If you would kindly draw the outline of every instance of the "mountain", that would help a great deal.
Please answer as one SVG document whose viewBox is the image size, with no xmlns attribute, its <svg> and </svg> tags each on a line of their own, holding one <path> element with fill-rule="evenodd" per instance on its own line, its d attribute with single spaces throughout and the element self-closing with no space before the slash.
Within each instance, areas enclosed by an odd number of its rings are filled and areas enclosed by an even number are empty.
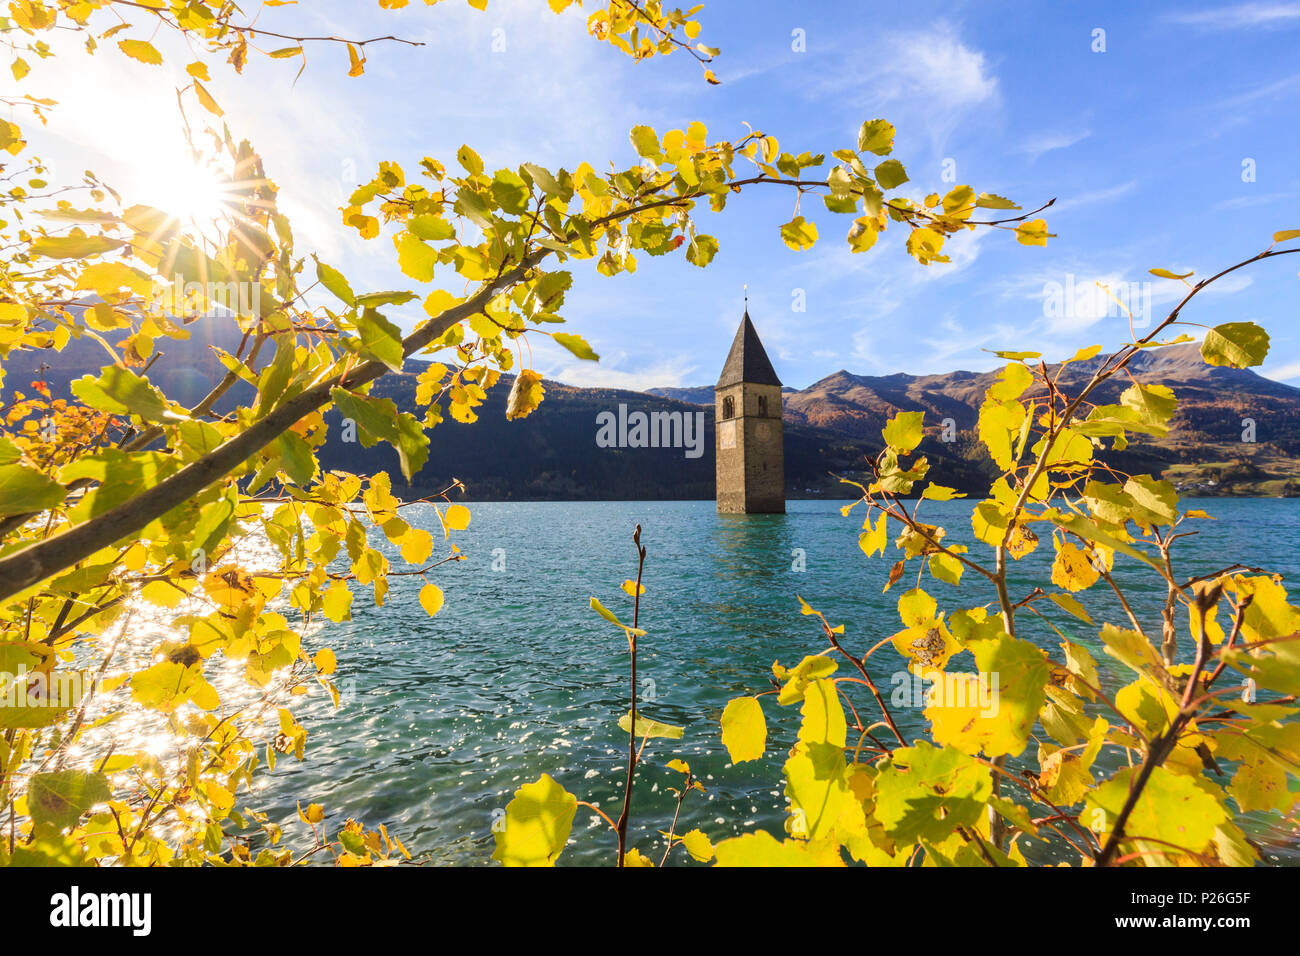
<svg viewBox="0 0 1300 956">
<path fill-rule="evenodd" d="M 1163 473 L 1187 490 L 1202 494 L 1277 494 L 1290 491 L 1290 482 L 1300 481 L 1300 390 L 1268 379 L 1250 370 L 1207 366 L 1201 358 L 1198 344 L 1191 343 L 1138 353 L 1128 367 L 1140 381 L 1168 385 L 1179 400 L 1170 435 L 1159 441 L 1136 435 L 1126 452 L 1108 452 L 1106 459 L 1124 470 Z M 986 389 L 998 379 L 998 372 L 956 371 L 940 375 L 859 376 L 842 369 L 801 390 L 785 390 L 785 421 L 857 440 L 878 443 L 883 424 L 898 411 L 924 411 L 928 434 L 921 448 L 941 472 L 954 458 L 967 456 Z M 1098 358 L 1066 365 L 1057 382 L 1068 393 L 1077 393 L 1102 363 Z M 1120 374 L 1094 392 L 1096 403 L 1115 403 L 1131 380 Z M 711 388 L 651 389 L 654 394 L 672 394 L 691 401 L 711 402 Z M 937 440 L 941 422 L 950 417 L 960 435 L 949 447 Z M 1061 366 L 1051 365 L 1048 374 L 1057 374 Z"/>
<path fill-rule="evenodd" d="M 410 485 L 394 484 L 407 495 L 434 493 L 459 478 L 476 500 L 709 498 L 713 497 L 713 390 L 711 386 L 640 391 L 577 387 L 546 380 L 546 399 L 529 418 L 512 422 L 505 420 L 505 403 L 513 378 L 504 375 L 469 426 L 447 418 L 430 432 L 430 460 Z M 1131 366 L 1141 380 L 1169 385 L 1180 399 L 1172 433 L 1159 443 L 1138 438 L 1122 453 L 1107 452 L 1107 460 L 1125 471 L 1163 474 L 1199 494 L 1289 494 L 1293 478 L 1300 483 L 1300 391 L 1245 370 L 1208 367 L 1192 344 L 1139 354 Z M 787 494 L 791 497 L 842 497 L 852 492 L 835 477 L 863 478 L 867 458 L 880 452 L 880 428 L 897 411 L 925 411 L 927 427 L 920 451 L 931 459 L 933 479 L 974 495 L 986 490 L 994 468 L 981 451 L 973 432 L 985 391 L 998 374 L 957 371 L 942 375 L 858 376 L 842 369 L 803 389 L 784 389 Z M 224 372 L 216 350 L 236 352 L 242 335 L 229 323 L 201 321 L 189 326 L 190 340 L 158 340 L 159 355 L 146 374 L 180 402 L 194 404 Z M 57 353 L 37 349 L 11 353 L 0 362 L 5 372 L 0 402 L 35 379 L 46 380 L 56 396 L 67 396 L 71 379 L 97 372 L 106 356 L 99 344 L 85 337 Z M 602 414 L 618 417 L 621 405 L 625 414 L 703 415 L 703 440 L 696 458 L 685 448 L 603 447 L 597 442 Z M 320 454 L 325 467 L 365 472 L 382 468 L 399 477 L 395 453 L 382 444 L 370 449 L 343 443 L 336 427 Z M 402 410 L 415 411 L 416 376 L 422 363 L 411 361 L 407 372 L 389 374 L 375 383 L 373 394 L 392 398 Z M 1077 390 L 1097 366 L 1097 360 L 1067 366 L 1059 381 L 1068 390 Z M 236 395 L 246 400 L 248 386 L 241 384 L 217 406 L 218 413 L 232 408 Z M 1104 386 L 1098 401 L 1115 401 L 1128 380 Z M 942 442 L 943 419 L 952 419 L 956 441 Z M 1253 420 L 1256 442 L 1242 442 L 1246 419 Z"/>
</svg>

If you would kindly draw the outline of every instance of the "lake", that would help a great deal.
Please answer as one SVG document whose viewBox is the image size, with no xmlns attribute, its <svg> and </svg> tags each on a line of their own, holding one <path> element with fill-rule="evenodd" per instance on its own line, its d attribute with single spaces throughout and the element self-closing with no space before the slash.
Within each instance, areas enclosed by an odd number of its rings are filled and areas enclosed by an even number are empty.
<svg viewBox="0 0 1300 956">
<path fill-rule="evenodd" d="M 393 577 L 389 605 L 375 609 L 367 591 L 356 596 L 351 623 L 330 625 L 308 643 L 335 648 L 346 701 L 336 712 L 319 695 L 294 709 L 310 734 L 305 763 L 282 757 L 274 773 L 262 774 L 258 805 L 294 830 L 296 801 L 323 803 L 333 830 L 348 817 L 387 826 L 413 850 L 440 864 L 488 864 L 493 848 L 491 821 L 519 786 L 547 772 L 572 793 L 618 816 L 628 743 L 616 720 L 628 710 L 627 644 L 621 632 L 589 610 L 591 595 L 630 622 L 631 600 L 618 586 L 637 571 L 631 531 L 640 522 L 646 549 L 639 672 L 643 715 L 686 728 L 681 741 L 655 740 L 647 747 L 634 800 L 630 842 L 658 862 L 675 801 L 667 789 L 681 778 L 663 765 L 677 755 L 688 761 L 709 791 L 686 799 L 677 832 L 699 827 L 715 841 L 757 826 L 779 834 L 785 814 L 781 765 L 797 729 L 799 712 L 764 698 L 769 727 L 767 759 L 732 767 L 720 742 L 718 719 L 727 699 L 767 689 L 774 660 L 789 666 L 825 646 L 815 619 L 800 615 L 797 593 L 846 629 L 845 646 L 859 653 L 900 628 L 895 602 L 914 575 L 881 594 L 892 557 L 867 559 L 856 545 L 863 510 L 845 519 L 835 501 L 791 501 L 786 516 L 717 515 L 712 502 L 471 503 L 472 524 L 454 538 L 469 557 L 429 574 L 447 593 L 444 608 L 431 620 L 418 605 L 419 578 Z M 1200 534 L 1183 540 L 1176 573 L 1192 576 L 1240 560 L 1294 577 L 1299 574 L 1300 502 L 1286 499 L 1203 499 L 1194 503 L 1219 520 L 1193 522 Z M 616 846 L 613 831 L 592 812 L 580 806 L 562 863 L 611 863 Z M 1117 577 L 1128 586 L 1138 614 L 1157 625 L 1164 587 L 1121 557 Z M 1102 652 L 1095 630 L 1060 612 L 1053 622 L 1093 651 L 1110 689 L 1128 682 L 1127 670 Z M 947 525 L 951 539 L 972 545 L 968 502 L 924 502 L 921 517 Z M 928 579 L 924 586 L 948 610 L 992 600 L 991 589 L 968 573 L 960 590 Z M 1048 579 L 1052 548 L 1045 539 L 1036 553 L 1011 567 L 1013 597 Z M 1269 862 L 1300 862 L 1284 835 L 1252 822 Z M 871 657 L 873 676 L 886 694 L 902 659 L 887 646 Z M 1059 654 L 1059 638 L 1032 615 L 1018 616 L 1020 634 Z M 1121 611 L 1094 588 L 1093 619 L 1121 622 Z M 925 723 L 918 708 L 896 712 L 905 735 L 921 734 Z M 410 523 L 438 529 L 430 507 L 419 504 L 402 510 Z M 1020 759 L 1035 762 L 1033 742 Z M 674 864 L 692 862 L 677 849 Z"/>
</svg>

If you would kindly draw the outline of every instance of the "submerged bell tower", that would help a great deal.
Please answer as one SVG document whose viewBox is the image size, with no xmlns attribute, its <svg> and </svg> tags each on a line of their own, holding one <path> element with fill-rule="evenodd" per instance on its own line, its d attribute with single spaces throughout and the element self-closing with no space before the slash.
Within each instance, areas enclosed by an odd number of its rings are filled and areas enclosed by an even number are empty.
<svg viewBox="0 0 1300 956">
<path fill-rule="evenodd" d="M 715 389 L 716 459 L 716 504 L 718 513 L 785 513 L 785 504 L 781 384 L 751 321 L 746 309 Z"/>
</svg>

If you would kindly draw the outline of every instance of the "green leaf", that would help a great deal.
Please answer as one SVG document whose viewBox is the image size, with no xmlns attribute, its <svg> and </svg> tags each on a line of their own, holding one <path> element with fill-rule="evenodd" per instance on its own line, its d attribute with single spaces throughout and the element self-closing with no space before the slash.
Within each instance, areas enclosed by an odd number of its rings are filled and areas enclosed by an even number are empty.
<svg viewBox="0 0 1300 956">
<path fill-rule="evenodd" d="M 379 308 L 388 305 L 403 305 L 417 298 L 415 293 L 404 290 L 398 291 L 382 291 L 363 294 L 355 297 L 355 304 L 365 307 Z"/>
<path fill-rule="evenodd" d="M 992 793 L 992 778 L 988 768 L 952 747 L 938 749 L 921 740 L 915 747 L 896 750 L 876 778 L 875 816 L 895 842 L 910 843 L 920 838 L 939 840 L 946 838 L 958 826 L 971 826 L 977 823 Z"/>
<path fill-rule="evenodd" d="M 407 222 L 407 228 L 410 233 L 422 240 L 431 241 L 438 241 L 452 238 L 455 234 L 454 225 L 441 216 L 433 215 L 412 216 Z"/>
<path fill-rule="evenodd" d="M 65 498 L 66 490 L 61 484 L 33 468 L 18 464 L 0 465 L 0 516 L 4 516 L 42 511 L 56 506 Z"/>
<path fill-rule="evenodd" d="M 883 162 L 875 167 L 875 177 L 880 186 L 885 189 L 892 189 L 910 180 L 903 165 L 897 159 L 891 159 Z"/>
<path fill-rule="evenodd" d="M 418 419 L 407 413 L 399 413 L 393 400 L 386 398 L 378 399 L 360 395 L 335 387 L 331 392 L 331 398 L 343 416 L 354 420 L 361 430 L 361 444 L 365 447 L 372 447 L 378 439 L 386 441 L 397 450 L 402 471 L 408 482 L 420 470 L 428 459 L 429 449 L 428 439 Z"/>
<path fill-rule="evenodd" d="M 21 451 L 12 441 L 5 437 L 0 436 L 0 465 L 8 465 L 18 462 L 21 458 Z"/>
<path fill-rule="evenodd" d="M 801 216 L 797 216 L 788 223 L 782 226 L 780 230 L 781 236 L 787 246 L 797 251 L 803 251 L 813 247 L 818 237 L 818 232 L 815 224 L 807 221 Z"/>
<path fill-rule="evenodd" d="M 693 241 L 687 246 L 686 258 L 688 262 L 701 268 L 708 266 L 715 256 L 719 248 L 718 240 L 713 236 L 701 234 L 695 236 Z"/>
<path fill-rule="evenodd" d="M 1172 771 L 1164 766 L 1157 766 L 1150 775 L 1133 808 L 1125 827 L 1125 837 L 1129 839 L 1148 837 L 1196 852 L 1205 850 L 1218 826 L 1226 821 L 1226 810 L 1214 796 L 1199 786 L 1197 777 Z M 1094 816 L 1108 833 L 1128 799 L 1136 769 L 1126 768 L 1088 794 L 1083 818 L 1090 823 L 1094 822 L 1093 810 L 1102 811 Z M 1172 853 L 1178 852 L 1161 844 L 1152 848 Z"/>
<path fill-rule="evenodd" d="M 1177 408 L 1177 400 L 1172 390 L 1163 385 L 1147 385 L 1136 383 L 1124 391 L 1121 397 L 1121 404 L 1137 412 L 1138 420 L 1145 424 L 1163 426 L 1172 418 Z"/>
<path fill-rule="evenodd" d="M 1118 628 L 1108 623 L 1103 626 L 1099 635 L 1104 645 L 1107 654 L 1123 663 L 1141 675 L 1152 673 L 1160 673 L 1164 670 L 1162 660 L 1150 641 L 1134 630 Z"/>
<path fill-rule="evenodd" d="M 646 158 L 656 159 L 661 156 L 660 142 L 654 129 L 644 125 L 639 125 L 632 128 L 630 135 L 631 141 L 639 156 Z"/>
<path fill-rule="evenodd" d="M 355 321 L 361 340 L 361 351 L 364 356 L 381 362 L 394 371 L 402 370 L 404 356 L 401 330 L 376 310 L 366 307 Z"/>
<path fill-rule="evenodd" d="M 121 366 L 107 366 L 102 369 L 99 378 L 95 379 L 88 375 L 71 383 L 71 391 L 87 405 L 114 414 L 134 414 L 149 422 L 175 422 L 184 420 L 186 416 L 177 413 L 161 391 L 151 384 L 148 380 Z"/>
<path fill-rule="evenodd" d="M 555 341 L 581 360 L 592 361 L 599 361 L 599 356 L 581 336 L 574 334 L 556 332 L 552 336 Z"/>
<path fill-rule="evenodd" d="M 636 717 L 636 729 L 633 735 L 639 739 L 650 737 L 660 737 L 670 739 L 681 739 L 684 733 L 684 727 L 668 724 L 647 718 L 638 713 Z M 632 716 L 630 712 L 621 717 L 618 722 L 618 726 L 625 732 L 630 732 L 632 727 Z"/>
<path fill-rule="evenodd" d="M 924 412 L 900 412 L 888 421 L 882 432 L 886 444 L 900 453 L 910 452 L 920 443 L 923 433 L 922 427 Z"/>
<path fill-rule="evenodd" d="M 437 252 L 414 234 L 408 234 L 400 238 L 397 248 L 399 267 L 404 274 L 420 282 L 431 282 L 434 276 L 434 269 L 437 259 Z"/>
<path fill-rule="evenodd" d="M 1007 198 L 995 194 L 987 193 L 981 193 L 977 199 L 975 205 L 980 208 L 987 208 L 1004 210 L 1011 209 L 1020 209 L 1020 206 Z"/>
<path fill-rule="evenodd" d="M 529 187 L 519 175 L 509 170 L 500 170 L 495 173 L 491 188 L 493 198 L 502 209 L 509 213 L 518 215 L 528 211 L 530 196 Z"/>
<path fill-rule="evenodd" d="M 553 866 L 564 848 L 570 834 L 577 804 L 576 797 L 568 792 L 546 773 L 535 782 L 521 786 L 506 808 L 503 826 L 493 828 L 496 845 L 492 858 L 507 866 Z"/>
<path fill-rule="evenodd" d="M 975 753 L 981 749 L 989 758 L 1001 755 L 1019 756 L 1025 747 L 1045 699 L 1050 670 L 1043 651 L 1031 643 L 1002 634 L 996 637 L 969 642 L 979 675 L 943 674 L 936 676 L 935 689 L 925 715 L 934 722 L 933 734 L 936 743 L 951 744 L 964 752 Z M 988 681 L 982 689 L 978 683 Z"/>
<path fill-rule="evenodd" d="M 1242 368 L 1261 365 L 1268 353 L 1270 338 L 1264 329 L 1251 322 L 1234 322 L 1217 326 L 1209 331 L 1202 342 L 1200 351 L 1204 361 L 1209 365 Z"/>
<path fill-rule="evenodd" d="M 1177 492 L 1171 482 L 1164 480 L 1157 480 L 1148 475 L 1137 475 L 1128 479 L 1124 486 L 1124 491 L 1134 502 L 1133 519 L 1145 526 L 1152 526 L 1160 524 L 1171 524 L 1177 520 L 1178 514 L 1177 508 L 1178 500 Z"/>
<path fill-rule="evenodd" d="M 457 154 L 457 160 L 470 174 L 476 176 L 482 174 L 484 168 L 482 160 L 476 152 L 467 145 L 462 145 Z"/>
<path fill-rule="evenodd" d="M 1075 617 L 1091 625 L 1092 620 L 1087 611 L 1078 599 L 1068 593 L 1053 593 L 1049 595 L 1050 599 L 1060 607 Z"/>
<path fill-rule="evenodd" d="M 564 188 L 548 170 L 538 165 L 531 163 L 523 163 L 522 168 L 539 188 L 549 197 L 559 197 L 567 202 L 569 197 Z"/>
<path fill-rule="evenodd" d="M 1159 570 L 1159 566 L 1155 560 L 1109 532 L 1101 528 L 1085 517 L 1075 514 L 1052 518 L 1053 522 L 1062 528 L 1075 533 L 1088 540 L 1118 551 Z"/>
<path fill-rule="evenodd" d="M 105 448 L 91 455 L 84 456 L 60 469 L 60 479 L 67 484 L 79 478 L 88 478 L 98 483 L 98 487 L 88 490 L 70 512 L 69 517 L 75 523 L 104 512 L 140 494 L 180 468 L 182 464 L 178 456 L 159 452 L 124 452 L 116 448 Z"/>
<path fill-rule="evenodd" d="M 106 778 L 103 774 L 74 770 L 39 774 L 31 778 L 27 796 L 30 816 L 36 824 L 48 823 L 61 830 L 76 825 L 82 814 L 96 804 L 108 800 L 111 794 Z"/>
<path fill-rule="evenodd" d="M 764 752 L 767 734 L 766 722 L 759 700 L 754 697 L 742 697 L 731 700 L 725 707 L 721 717 L 722 741 L 734 764 L 761 758 Z"/>
<path fill-rule="evenodd" d="M 879 155 L 887 155 L 892 151 L 895 134 L 895 127 L 885 119 L 874 119 L 863 123 L 859 131 L 858 144 L 858 150 L 862 152 L 870 152 Z"/>
</svg>

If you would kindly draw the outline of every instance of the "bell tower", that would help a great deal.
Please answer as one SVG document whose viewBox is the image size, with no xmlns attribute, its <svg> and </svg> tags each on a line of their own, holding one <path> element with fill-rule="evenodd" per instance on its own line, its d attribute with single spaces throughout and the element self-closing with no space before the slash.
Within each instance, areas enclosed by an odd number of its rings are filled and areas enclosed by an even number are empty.
<svg viewBox="0 0 1300 956">
<path fill-rule="evenodd" d="M 781 384 L 755 330 L 746 309 L 715 389 L 716 457 L 716 504 L 718 513 L 785 513 L 785 504 Z"/>
</svg>

